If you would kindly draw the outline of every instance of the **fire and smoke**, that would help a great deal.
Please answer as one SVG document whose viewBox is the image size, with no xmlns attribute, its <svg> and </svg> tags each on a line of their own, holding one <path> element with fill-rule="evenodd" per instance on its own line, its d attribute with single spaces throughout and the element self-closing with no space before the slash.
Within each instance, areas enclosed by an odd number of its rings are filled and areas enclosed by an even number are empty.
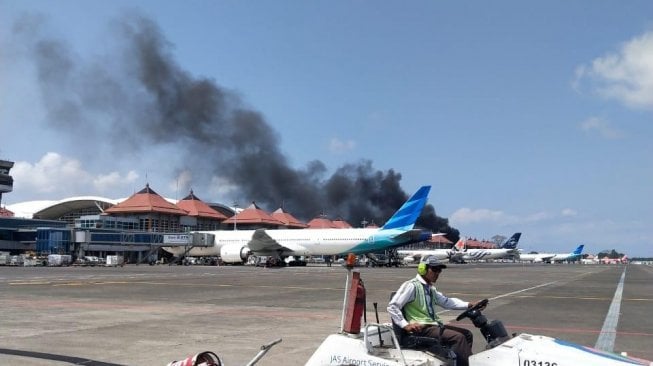
<svg viewBox="0 0 653 366">
<path fill-rule="evenodd" d="M 179 164 L 171 160 L 171 176 L 188 169 L 192 174 L 192 187 L 207 187 L 215 176 L 239 188 L 241 200 L 254 200 L 263 207 L 274 210 L 283 202 L 295 216 L 307 220 L 323 212 L 343 218 L 356 226 L 363 220 L 382 224 L 408 197 L 400 185 L 401 175 L 393 170 L 385 172 L 374 169 L 370 160 L 340 167 L 328 178 L 326 166 L 316 159 L 302 169 L 291 167 L 286 156 L 279 150 L 279 136 L 257 111 L 245 106 L 237 94 L 220 86 L 213 80 L 195 77 L 180 67 L 171 55 L 171 46 L 153 21 L 133 13 L 114 24 L 116 48 L 110 55 L 95 62 L 79 62 L 63 41 L 42 36 L 33 31 L 35 24 L 34 18 L 26 18 L 15 25 L 16 34 L 24 38 L 36 63 L 39 80 L 50 123 L 59 130 L 71 133 L 89 149 L 89 158 L 97 146 L 110 144 L 115 155 L 136 156 L 148 147 L 173 147 L 176 154 L 182 157 Z M 429 204 L 418 222 L 422 227 L 450 233 L 452 237 L 458 237 L 458 231 L 449 227 L 447 219 L 438 217 Z"/>
</svg>

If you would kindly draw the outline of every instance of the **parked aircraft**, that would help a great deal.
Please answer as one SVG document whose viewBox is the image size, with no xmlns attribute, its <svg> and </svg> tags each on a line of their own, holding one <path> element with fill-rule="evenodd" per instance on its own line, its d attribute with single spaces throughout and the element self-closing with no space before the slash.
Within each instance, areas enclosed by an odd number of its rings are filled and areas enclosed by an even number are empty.
<svg viewBox="0 0 653 366">
<path fill-rule="evenodd" d="M 545 262 L 550 263 L 551 258 L 552 258 L 556 255 L 553 253 L 519 253 L 519 259 L 522 261 L 530 262 L 535 263 L 540 263 Z"/>
<path fill-rule="evenodd" d="M 584 246 L 581 244 L 573 251 L 569 253 L 550 253 L 528 254 L 524 254 L 520 253 L 518 258 L 522 261 L 528 261 L 536 263 L 541 262 L 550 263 L 554 262 L 573 261 L 580 260 Z"/>
<path fill-rule="evenodd" d="M 497 249 L 464 249 L 455 253 L 452 258 L 458 261 L 482 260 L 493 259 L 509 259 L 517 256 L 518 252 L 517 247 L 521 234 L 522 233 L 518 232 L 513 234 L 510 238 Z"/>
<path fill-rule="evenodd" d="M 581 258 L 584 245 L 580 244 L 574 251 L 570 253 L 560 253 L 556 254 L 552 259 L 551 257 L 551 261 L 556 262 L 571 261 L 575 261 L 580 259 Z"/>
<path fill-rule="evenodd" d="M 396 250 L 399 257 L 403 258 L 403 262 L 407 264 L 415 263 L 420 261 L 422 257 L 427 256 L 434 256 L 440 260 L 448 260 L 453 253 L 457 253 L 455 248 L 463 249 L 464 243 L 464 239 L 460 239 L 453 248 L 447 249 L 416 249 Z"/>
<path fill-rule="evenodd" d="M 214 245 L 207 247 L 196 247 L 189 249 L 183 246 L 172 246 L 162 248 L 176 256 L 220 256 L 223 262 L 230 263 L 243 263 L 250 254 L 261 256 L 273 256 L 279 259 L 290 256 L 343 255 L 348 253 L 363 254 L 382 251 L 407 244 L 426 240 L 431 236 L 430 232 L 413 228 L 415 223 L 426 203 L 431 186 L 423 186 L 405 202 L 381 228 L 323 229 L 265 229 L 233 231 L 229 230 L 200 232 L 214 235 Z"/>
</svg>

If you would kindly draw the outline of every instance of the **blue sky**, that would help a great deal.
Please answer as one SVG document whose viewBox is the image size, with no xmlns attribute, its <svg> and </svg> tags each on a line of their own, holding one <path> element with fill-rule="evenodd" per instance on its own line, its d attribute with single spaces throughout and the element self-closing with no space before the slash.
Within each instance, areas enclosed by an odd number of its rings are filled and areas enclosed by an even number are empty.
<svg viewBox="0 0 653 366">
<path fill-rule="evenodd" d="M 135 11 L 154 22 L 169 45 L 170 57 L 193 78 L 206 78 L 239 97 L 243 104 L 260 113 L 278 137 L 280 149 L 291 165 L 300 168 L 317 158 L 331 171 L 347 163 L 370 159 L 375 169 L 400 172 L 402 188 L 409 193 L 426 184 L 433 185 L 429 202 L 464 235 L 480 238 L 523 232 L 520 246 L 526 250 L 569 251 L 582 242 L 590 253 L 613 248 L 631 255 L 653 256 L 653 50 L 653 2 L 647 1 L 507 1 L 409 2 L 322 1 L 256 2 L 230 1 L 0 1 L 0 98 L 1 158 L 16 161 L 14 191 L 2 197 L 5 205 L 31 200 L 64 198 L 76 195 L 98 195 L 113 198 L 127 197 L 148 182 L 160 194 L 174 198 L 187 194 L 178 187 L 191 185 L 203 200 L 231 203 L 236 199 L 228 183 L 215 176 L 204 186 L 160 161 L 161 154 L 175 154 L 172 143 L 149 147 L 115 159 L 111 149 L 95 142 L 98 156 L 88 157 L 83 131 L 76 131 L 74 140 L 66 136 L 66 126 L 51 125 L 33 62 L 14 30 L 26 14 L 44 35 L 62 40 L 80 65 L 114 54 L 116 21 Z M 110 129 L 112 116 L 99 116 Z"/>
</svg>

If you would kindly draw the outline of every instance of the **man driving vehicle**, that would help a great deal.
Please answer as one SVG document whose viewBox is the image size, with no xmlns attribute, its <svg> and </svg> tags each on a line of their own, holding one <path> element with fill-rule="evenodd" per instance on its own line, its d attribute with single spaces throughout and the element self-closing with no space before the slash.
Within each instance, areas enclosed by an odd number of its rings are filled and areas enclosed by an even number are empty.
<svg viewBox="0 0 653 366">
<path fill-rule="evenodd" d="M 430 337 L 439 339 L 441 343 L 450 347 L 456 355 L 458 365 L 465 366 L 469 365 L 468 359 L 472 352 L 473 333 L 469 330 L 449 325 L 443 325 L 444 329 L 441 332 L 442 321 L 435 311 L 435 304 L 447 309 L 463 310 L 473 307 L 477 302 L 467 302 L 457 298 L 450 298 L 437 291 L 435 283 L 443 269 L 448 267 L 433 256 L 425 256 L 419 263 L 416 277 L 403 283 L 390 301 L 387 310 L 393 321 L 407 332 L 420 337 Z"/>
</svg>

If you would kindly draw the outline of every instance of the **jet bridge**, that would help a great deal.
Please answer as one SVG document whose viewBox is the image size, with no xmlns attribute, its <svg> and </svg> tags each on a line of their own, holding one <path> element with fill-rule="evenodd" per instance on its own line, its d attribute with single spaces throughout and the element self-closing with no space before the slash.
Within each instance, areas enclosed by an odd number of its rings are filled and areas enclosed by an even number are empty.
<svg viewBox="0 0 653 366">
<path fill-rule="evenodd" d="M 215 235 L 210 233 L 193 232 L 191 233 L 183 234 L 165 235 L 164 238 L 163 243 L 157 246 L 156 249 L 164 246 L 168 247 L 173 246 L 184 247 L 184 252 L 171 263 L 176 263 L 182 258 L 186 257 L 191 250 L 196 247 L 210 247 L 214 245 L 215 241 Z"/>
<path fill-rule="evenodd" d="M 146 252 L 145 256 L 139 255 L 139 262 L 149 262 L 151 258 L 161 247 L 174 246 L 184 247 L 184 257 L 193 247 L 208 247 L 213 246 L 215 239 L 214 235 L 209 233 L 166 233 L 148 232 L 116 231 L 100 230 L 95 229 L 91 230 L 75 230 L 75 242 L 78 246 L 78 255 L 83 256 L 85 252 L 89 251 L 110 252 Z"/>
</svg>

